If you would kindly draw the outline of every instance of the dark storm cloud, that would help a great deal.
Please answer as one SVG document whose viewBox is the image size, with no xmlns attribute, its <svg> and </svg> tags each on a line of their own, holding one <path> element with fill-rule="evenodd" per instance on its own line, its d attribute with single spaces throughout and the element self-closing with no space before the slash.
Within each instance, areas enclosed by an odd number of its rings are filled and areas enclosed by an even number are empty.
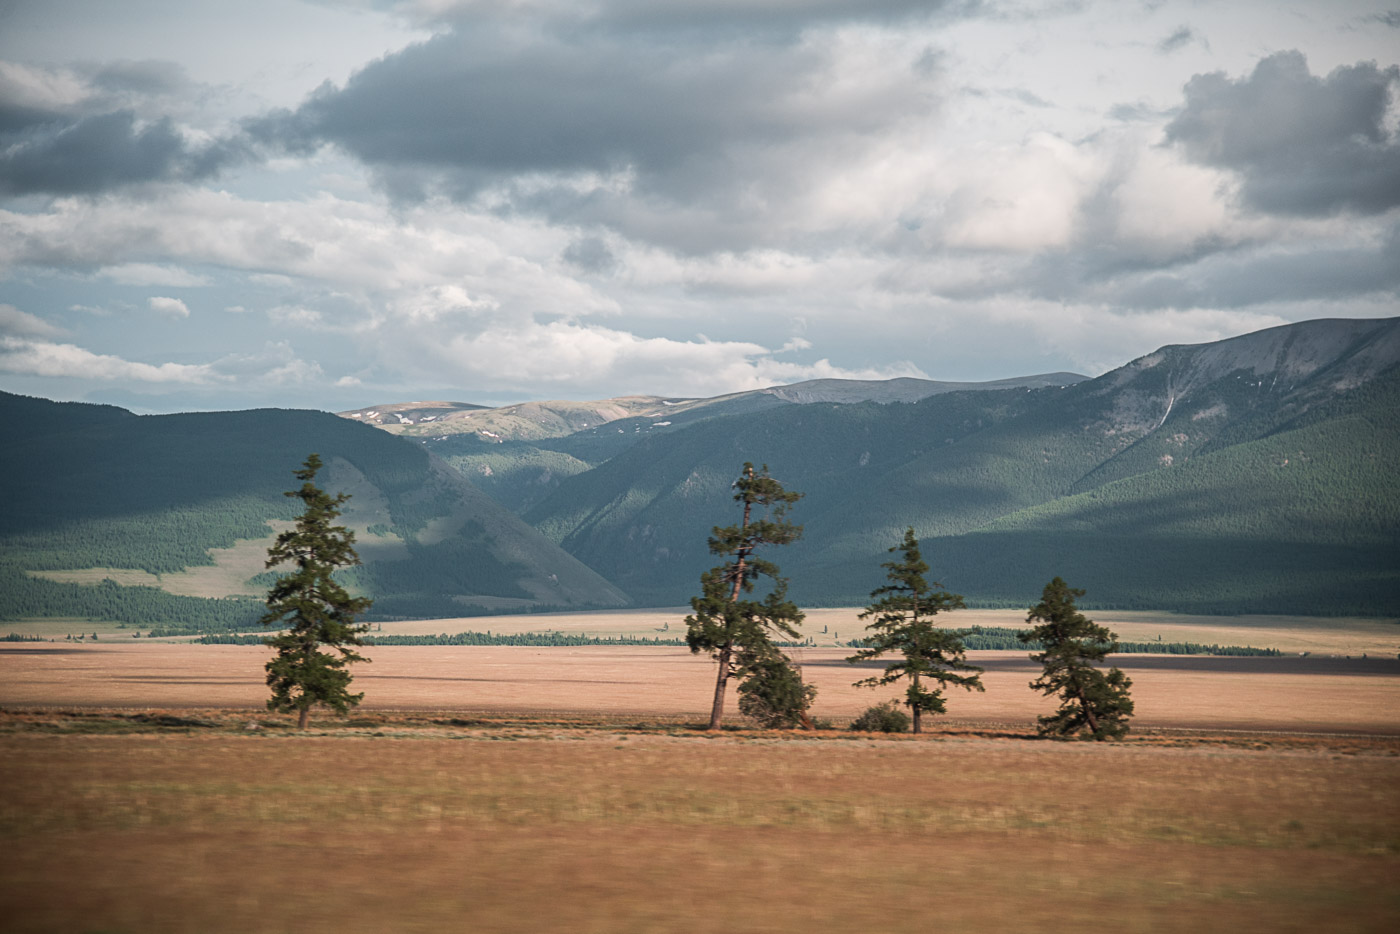
<svg viewBox="0 0 1400 934">
<path fill-rule="evenodd" d="M 0 192 L 7 194 L 91 194 L 131 184 L 172 180 L 190 181 L 210 177 L 227 164 L 241 157 L 241 147 L 235 143 L 215 143 L 201 147 L 190 146 L 168 118 L 142 125 L 130 109 L 77 118 L 12 108 L 0 111 Z"/>
<path fill-rule="evenodd" d="M 60 119 L 60 115 L 50 110 L 12 103 L 0 97 L 0 146 L 5 145 L 5 140 L 31 128 Z"/>
<path fill-rule="evenodd" d="M 910 58 L 896 82 L 848 82 L 827 92 L 839 66 L 827 45 L 757 35 L 737 39 L 672 32 L 662 34 L 530 31 L 526 36 L 492 28 L 458 28 L 367 65 L 339 88 L 326 84 L 294 111 L 281 111 L 245 124 L 250 138 L 271 149 L 303 154 L 333 143 L 371 167 L 390 194 L 411 199 L 438 192 L 463 201 L 492 186 L 510 209 L 543 214 L 561 222 L 609 226 L 689 250 L 730 238 L 729 246 L 741 245 L 747 223 L 799 193 L 805 173 L 823 166 L 838 145 L 862 146 L 901 118 L 928 112 L 936 73 Z M 569 182 L 587 174 L 614 181 L 599 186 Z M 692 206 L 705 218 L 684 218 L 671 209 Z"/>
<path fill-rule="evenodd" d="M 1096 301 L 1135 311 L 1196 308 L 1243 308 L 1276 302 L 1305 301 L 1345 301 L 1400 289 L 1400 225 L 1393 225 L 1377 243 L 1329 244 L 1257 244 L 1229 245 L 1211 241 L 1201 242 L 1193 252 L 1155 263 L 1110 245 L 1087 247 L 1071 254 L 1038 256 L 1010 278 L 1016 287 L 1037 298 L 1054 301 Z"/>
<path fill-rule="evenodd" d="M 570 44 L 549 40 L 497 52 L 456 34 L 439 36 L 365 67 L 341 89 L 324 86 L 296 111 L 277 114 L 248 125 L 253 138 L 305 152 L 323 142 L 335 142 L 371 165 L 414 165 L 495 175 L 539 171 L 609 171 L 633 166 L 650 175 L 711 156 L 735 138 L 761 143 L 816 129 L 817 115 L 783 107 L 781 100 L 802 90 L 825 63 L 816 52 L 760 46 L 728 47 L 688 58 L 670 48 L 606 43 Z"/>
<path fill-rule="evenodd" d="M 1395 232 L 1379 250 L 1336 247 L 1299 251 L 1279 249 L 1217 254 L 1187 268 L 1133 277 L 1114 287 L 1114 299 L 1125 307 L 1143 309 L 1210 307 L 1217 308 L 1241 308 L 1274 302 L 1311 301 L 1340 301 L 1400 289 L 1400 241 Z"/>
<path fill-rule="evenodd" d="M 1196 76 L 1186 85 L 1184 110 L 1166 127 L 1166 138 L 1198 163 L 1239 172 L 1245 204 L 1263 212 L 1316 217 L 1346 210 L 1367 214 L 1380 213 L 1400 204 L 1400 144 L 1385 126 L 1385 116 L 1395 84 L 1400 83 L 1400 67 L 1380 68 L 1372 61 L 1338 68 L 1324 78 L 1311 76 L 1303 54 L 1290 50 L 1264 58 L 1249 77 L 1233 81 L 1220 72 Z"/>
</svg>

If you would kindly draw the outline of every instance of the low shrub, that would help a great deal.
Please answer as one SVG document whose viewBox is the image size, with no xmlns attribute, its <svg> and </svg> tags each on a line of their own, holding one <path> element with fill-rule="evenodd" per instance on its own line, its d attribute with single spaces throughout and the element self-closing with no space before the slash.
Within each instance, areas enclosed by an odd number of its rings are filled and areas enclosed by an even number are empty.
<svg viewBox="0 0 1400 934">
<path fill-rule="evenodd" d="M 892 700 L 868 708 L 850 724 L 851 731 L 894 733 L 909 732 L 911 722 L 910 717 Z"/>
</svg>

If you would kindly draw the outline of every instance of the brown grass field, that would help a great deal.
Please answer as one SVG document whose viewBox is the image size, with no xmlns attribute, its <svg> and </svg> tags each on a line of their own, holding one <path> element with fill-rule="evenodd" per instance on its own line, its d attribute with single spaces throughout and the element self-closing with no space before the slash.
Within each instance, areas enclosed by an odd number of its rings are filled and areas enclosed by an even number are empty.
<svg viewBox="0 0 1400 934">
<path fill-rule="evenodd" d="M 1057 743 L 1032 739 L 1033 718 L 1049 705 L 1026 687 L 1036 668 L 1020 652 L 981 652 L 986 694 L 952 694 L 949 713 L 926 737 L 869 737 L 834 728 L 807 735 L 746 729 L 730 704 L 733 731 L 701 733 L 713 663 L 677 648 L 376 647 L 354 675 L 365 704 L 348 719 L 318 716 L 304 735 L 262 709 L 265 648 L 129 642 L 0 643 L 0 930 L 7 932 L 557 932 L 1202 931 L 1392 931 L 1400 929 L 1400 663 L 1394 656 L 1341 658 L 1356 646 L 1386 644 L 1384 625 L 1357 621 L 1293 632 L 1317 653 L 1305 658 L 1114 657 L 1133 680 L 1134 730 L 1122 744 Z M 845 650 L 802 650 L 805 676 L 820 689 L 815 714 L 840 723 L 893 692 L 854 688 Z M 1163 638 L 1270 645 L 1270 640 L 1174 635 Z M 1285 634 L 1295 628 L 1272 619 L 1244 629 Z M 477 621 L 425 630 L 508 629 Z M 1148 617 L 1142 626 L 1205 624 Z"/>
<path fill-rule="evenodd" d="M 701 718 L 707 711 L 714 676 L 713 663 L 682 648 L 585 646 L 573 648 L 487 647 L 376 647 L 364 651 L 373 660 L 355 670 L 356 689 L 365 691 L 364 711 L 433 710 L 478 712 L 591 713 Z M 1254 658 L 1123 655 L 1113 661 L 1132 678 L 1138 728 L 1334 732 L 1400 734 L 1400 658 Z M 127 642 L 0 644 L 0 707 L 257 708 L 266 697 L 262 669 L 270 650 L 256 646 L 208 646 L 131 640 Z M 984 693 L 957 692 L 950 697 L 948 722 L 959 727 L 1026 727 L 1052 705 L 1026 687 L 1037 671 L 1024 652 L 975 652 L 969 658 L 986 668 Z M 848 650 L 817 648 L 797 652 L 807 678 L 819 691 L 815 714 L 840 721 L 854 716 L 869 705 L 898 693 L 852 687 L 852 682 L 871 673 L 844 663 Z"/>
</svg>

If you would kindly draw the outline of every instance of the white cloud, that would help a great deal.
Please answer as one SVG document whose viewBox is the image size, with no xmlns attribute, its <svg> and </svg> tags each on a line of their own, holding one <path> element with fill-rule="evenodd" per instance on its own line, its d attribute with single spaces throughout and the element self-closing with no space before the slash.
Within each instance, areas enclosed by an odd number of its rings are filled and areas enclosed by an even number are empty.
<svg viewBox="0 0 1400 934">
<path fill-rule="evenodd" d="M 151 310 L 177 317 L 190 317 L 190 311 L 186 304 L 180 299 L 169 297 L 150 297 L 147 304 Z"/>
<path fill-rule="evenodd" d="M 20 310 L 9 304 L 0 304 L 0 335 L 10 335 L 20 337 L 37 337 L 50 338 L 64 336 L 66 332 L 38 317 Z"/>
<path fill-rule="evenodd" d="M 311 329 L 317 329 L 326 326 L 325 316 L 318 310 L 300 306 L 278 305 L 269 310 L 268 314 L 271 319 L 280 325 L 288 325 L 300 328 Z"/>
<path fill-rule="evenodd" d="M 0 372 L 21 375 L 101 381 L 133 381 L 145 383 L 181 383 L 200 385 L 211 381 L 213 374 L 208 366 L 167 363 L 156 365 L 129 361 L 113 355 L 96 354 L 71 344 L 62 344 L 11 337 L 0 337 Z"/>
<path fill-rule="evenodd" d="M 208 285 L 208 279 L 179 268 L 163 265 L 133 262 L 102 268 L 98 274 L 124 285 L 145 286 L 194 287 Z"/>
<path fill-rule="evenodd" d="M 961 247 L 1028 252 L 1067 246 L 1073 237 L 1080 206 L 1100 170 L 1090 153 L 1052 134 L 1036 133 L 1022 145 L 977 153 L 974 162 L 963 166 L 964 182 L 950 197 L 948 244 Z"/>
<path fill-rule="evenodd" d="M 1019 345 L 1068 360 L 1073 371 L 1096 376 L 1165 345 L 1208 342 L 1286 323 L 1288 319 L 1274 313 L 1251 310 L 1179 309 L 1127 314 L 1105 305 L 998 299 L 980 303 L 977 307 L 980 340 L 993 346 L 1004 342 L 1004 335 L 1016 333 Z M 968 348 L 976 345 L 979 335 L 969 333 L 965 323 L 957 343 Z"/>
<path fill-rule="evenodd" d="M 712 395 L 816 378 L 875 379 L 925 375 L 907 361 L 882 367 L 846 369 L 822 359 L 810 365 L 772 360 L 772 352 L 757 343 L 734 341 L 682 341 L 663 338 L 644 338 L 625 331 L 565 321 L 494 327 L 473 335 L 461 335 L 425 346 L 414 340 L 399 350 L 429 366 L 439 379 L 523 389 L 562 385 L 598 387 L 626 385 L 625 391 L 689 395 Z"/>
<path fill-rule="evenodd" d="M 68 109 L 80 103 L 91 92 L 85 82 L 69 68 L 39 66 L 17 62 L 0 60 L 0 98 L 9 102 L 14 106 L 50 110 Z"/>
<path fill-rule="evenodd" d="M 623 85 L 652 66 L 668 85 L 656 94 L 608 95 L 584 86 L 553 128 L 497 108 L 501 132 L 576 132 L 597 163 L 560 144 L 557 163 L 537 160 L 519 138 L 472 137 L 475 164 L 450 145 L 433 154 L 432 125 L 411 139 L 379 138 L 388 154 L 284 150 L 271 163 L 246 162 L 206 186 L 151 184 L 124 194 L 0 204 L 0 298 L 35 311 L 0 316 L 12 337 L 63 350 L 7 350 L 12 363 L 86 354 L 114 373 L 129 356 L 186 360 L 205 349 L 209 378 L 229 386 L 297 385 L 299 401 L 336 386 L 416 394 L 414 387 L 581 398 L 632 391 L 707 394 L 825 376 L 981 379 L 1058 369 L 1100 371 L 1166 343 L 1208 340 L 1305 317 L 1395 314 L 1395 210 L 1378 217 L 1268 218 L 1243 212 L 1230 173 L 1189 163 L 1161 137 L 1191 75 L 1221 70 L 1233 81 L 1248 74 L 1265 50 L 1299 48 L 1318 76 L 1365 59 L 1394 63 L 1393 30 L 1355 28 L 1357 8 L 1339 13 L 1297 0 L 1185 6 L 1176 0 L 1128 9 L 1102 2 L 957 8 L 943 20 L 827 17 L 834 4 L 742 3 L 662 8 L 643 3 L 471 3 L 436 25 L 489 55 L 470 67 L 541 82 L 501 92 L 555 106 L 558 75 L 571 73 L 560 54 Z M 129 106 L 143 122 L 170 116 L 181 139 L 211 139 L 274 102 L 294 108 L 325 78 L 346 90 L 356 48 L 362 65 L 409 40 L 360 31 L 385 17 L 358 4 L 318 5 L 309 20 L 339 23 L 336 67 L 268 59 L 265 46 L 219 47 L 217 61 L 156 38 L 215 15 L 194 7 L 159 24 L 136 14 L 63 27 L 88 64 L 0 65 L 0 100 L 68 115 Z M 192 317 L 184 299 L 157 296 L 116 335 L 102 308 L 129 308 L 113 285 L 143 287 L 142 295 L 199 287 L 200 304 L 229 314 Z M 422 179 L 394 156 L 420 145 L 457 187 L 422 200 L 383 194 Z M 450 97 L 459 58 L 412 54 L 426 87 Z M 1156 47 L 1185 22 L 1199 39 L 1162 56 Z M 659 138 L 652 115 L 676 129 L 682 144 Z M 158 44 L 180 67 L 151 68 Z M 38 317 L 55 309 L 72 336 Z M 612 117 L 628 137 L 596 133 Z M 285 32 L 267 40 L 280 50 L 296 44 Z M 0 36 L 0 54 L 17 46 L 24 38 Z M 508 28 L 519 45 L 492 44 Z M 571 31 L 571 16 L 595 25 Z"/>
</svg>

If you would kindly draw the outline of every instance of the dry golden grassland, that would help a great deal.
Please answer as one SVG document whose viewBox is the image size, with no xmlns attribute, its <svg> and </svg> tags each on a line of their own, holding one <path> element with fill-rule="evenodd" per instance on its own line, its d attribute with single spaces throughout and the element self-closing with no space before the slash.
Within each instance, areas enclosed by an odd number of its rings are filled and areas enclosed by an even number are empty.
<svg viewBox="0 0 1400 934">
<path fill-rule="evenodd" d="M 301 735 L 261 709 L 266 648 L 119 641 L 0 644 L 0 929 L 9 932 L 553 932 L 1193 931 L 1397 931 L 1400 922 L 1400 660 L 1319 657 L 1394 634 L 1356 621 L 1296 632 L 1319 648 L 1308 658 L 1113 657 L 1133 677 L 1134 731 L 1124 744 L 1056 743 L 1031 739 L 1033 718 L 1051 705 L 1026 687 L 1037 670 L 1023 652 L 973 652 L 985 671 L 986 694 L 953 693 L 932 734 L 918 738 L 697 729 L 708 709 L 714 663 L 676 647 L 377 647 L 353 674 L 366 702 L 350 719 L 317 716 Z M 830 647 L 796 652 L 819 694 L 815 714 L 840 722 L 898 690 L 855 689 L 846 650 Z M 1273 642 L 1177 635 L 1164 627 L 1164 640 Z M 502 628 L 475 620 L 425 631 Z M 549 627 L 538 618 L 503 617 L 533 631 Z M 1290 625 L 1275 619 L 1254 629 L 1287 634 Z"/>
<path fill-rule="evenodd" d="M 1122 744 L 1074 744 L 950 734 L 886 739 L 746 732 L 711 737 L 683 727 L 628 728 L 596 721 L 588 728 L 506 721 L 474 727 L 414 718 L 364 718 L 330 731 L 242 730 L 246 712 L 229 712 L 181 732 L 104 735 L 71 731 L 154 727 L 177 718 L 17 714 L 0 717 L 0 915 L 8 932 L 440 932 L 566 932 L 1190 931 L 1394 931 L 1400 921 L 1400 742 L 1377 738 L 1141 738 Z"/>
<path fill-rule="evenodd" d="M 365 692 L 364 711 L 407 710 L 577 712 L 704 717 L 713 691 L 714 662 L 677 647 L 423 647 L 375 647 L 365 650 L 372 663 L 354 667 L 355 690 Z M 1254 658 L 1123 655 L 1112 658 L 1132 678 L 1136 728 L 1229 729 L 1400 734 L 1400 659 Z M 0 645 L 0 707 L 255 707 L 266 699 L 263 667 L 271 652 L 262 646 L 211 646 L 112 640 L 93 643 L 13 643 Z M 970 659 L 985 667 L 985 693 L 950 692 L 948 721 L 959 727 L 1025 727 L 1053 706 L 1027 686 L 1038 670 L 1024 652 L 975 652 Z M 839 721 L 856 716 L 870 704 L 899 695 L 900 686 L 877 691 L 851 684 L 877 669 L 851 667 L 843 661 L 851 650 L 809 649 L 796 652 L 808 681 L 819 688 L 814 714 Z"/>
</svg>

